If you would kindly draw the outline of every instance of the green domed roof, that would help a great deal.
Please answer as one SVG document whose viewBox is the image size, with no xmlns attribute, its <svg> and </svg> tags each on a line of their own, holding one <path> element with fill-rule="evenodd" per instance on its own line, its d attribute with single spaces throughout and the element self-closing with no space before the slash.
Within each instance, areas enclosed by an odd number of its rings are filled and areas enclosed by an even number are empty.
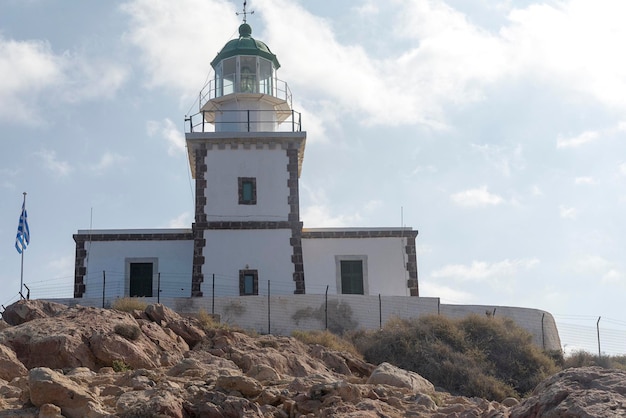
<svg viewBox="0 0 626 418">
<path fill-rule="evenodd" d="M 246 22 L 239 26 L 239 38 L 228 42 L 217 55 L 211 63 L 211 65 L 214 69 L 217 64 L 224 59 L 238 55 L 253 55 L 260 56 L 268 60 L 273 62 L 275 69 L 279 69 L 280 65 L 277 59 L 276 55 L 274 55 L 266 44 L 251 37 L 252 28 Z"/>
</svg>

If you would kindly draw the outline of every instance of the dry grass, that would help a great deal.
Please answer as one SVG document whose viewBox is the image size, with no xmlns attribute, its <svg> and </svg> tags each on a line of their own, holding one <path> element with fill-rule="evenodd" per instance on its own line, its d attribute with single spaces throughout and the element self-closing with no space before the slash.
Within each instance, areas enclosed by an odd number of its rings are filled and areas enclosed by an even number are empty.
<svg viewBox="0 0 626 418">
<path fill-rule="evenodd" d="M 597 354 L 593 354 L 583 350 L 579 350 L 568 355 L 564 360 L 564 368 L 577 367 L 597 366 L 606 368 L 626 370 L 626 356 L 598 356 Z"/>
<path fill-rule="evenodd" d="M 293 337 L 306 344 L 318 344 L 333 350 L 347 352 L 359 358 L 362 358 L 362 356 L 354 345 L 349 341 L 329 331 L 304 331 L 296 330 L 291 333 Z"/>
<path fill-rule="evenodd" d="M 224 324 L 219 321 L 219 316 L 215 316 L 206 312 L 204 309 L 200 309 L 194 316 L 199 322 L 204 330 L 206 331 L 214 329 L 229 329 L 228 325 Z"/>
<path fill-rule="evenodd" d="M 141 311 L 145 310 L 148 305 L 143 299 L 139 298 L 123 297 L 125 298 L 118 298 L 113 302 L 111 308 L 117 310 L 127 312 L 131 312 L 135 310 L 141 310 Z"/>
</svg>

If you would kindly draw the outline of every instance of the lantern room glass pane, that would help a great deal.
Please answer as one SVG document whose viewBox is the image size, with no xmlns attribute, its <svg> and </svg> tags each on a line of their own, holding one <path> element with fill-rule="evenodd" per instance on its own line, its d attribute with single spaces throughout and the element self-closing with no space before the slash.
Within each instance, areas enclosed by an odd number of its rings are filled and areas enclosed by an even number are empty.
<svg viewBox="0 0 626 418">
<path fill-rule="evenodd" d="M 236 57 L 232 57 L 222 61 L 222 66 L 223 88 L 223 95 L 234 93 L 234 89 L 236 77 Z"/>
<path fill-rule="evenodd" d="M 211 97 L 219 97 L 223 95 L 223 86 L 222 67 L 222 63 L 220 62 L 217 66 L 215 70 L 215 88 L 214 95 Z"/>
<path fill-rule="evenodd" d="M 273 67 L 271 62 L 265 59 L 259 58 L 260 63 L 259 76 L 259 91 L 260 93 L 273 95 Z"/>
<path fill-rule="evenodd" d="M 257 88 L 256 65 L 256 57 L 252 56 L 240 56 L 240 66 L 241 70 L 240 79 L 240 92 L 245 93 L 256 93 L 258 89 Z"/>
</svg>

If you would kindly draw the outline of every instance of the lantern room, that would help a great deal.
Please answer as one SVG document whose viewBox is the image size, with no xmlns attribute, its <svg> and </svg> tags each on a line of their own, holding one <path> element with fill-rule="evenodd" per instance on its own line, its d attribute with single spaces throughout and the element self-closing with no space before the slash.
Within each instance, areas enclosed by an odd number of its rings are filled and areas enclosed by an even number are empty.
<svg viewBox="0 0 626 418">
<path fill-rule="evenodd" d="M 299 130 L 299 116 L 293 112 L 291 104 L 291 93 L 286 83 L 276 78 L 276 73 L 280 65 L 277 58 L 265 43 L 251 37 L 252 29 L 246 22 L 239 26 L 239 37 L 228 42 L 211 62 L 214 72 L 214 77 L 200 94 L 201 106 L 200 111 L 203 121 L 214 125 L 215 132 L 271 132 L 279 130 L 279 125 L 290 120 L 290 130 Z"/>
</svg>

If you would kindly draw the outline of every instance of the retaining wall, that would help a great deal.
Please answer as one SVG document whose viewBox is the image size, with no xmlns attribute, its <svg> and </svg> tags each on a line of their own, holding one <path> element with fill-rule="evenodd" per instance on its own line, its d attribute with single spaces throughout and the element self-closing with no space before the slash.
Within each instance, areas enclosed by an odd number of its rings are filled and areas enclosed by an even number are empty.
<svg viewBox="0 0 626 418">
<path fill-rule="evenodd" d="M 305 294 L 301 295 L 228 297 L 161 298 L 159 302 L 182 314 L 192 314 L 201 310 L 219 315 L 222 322 L 245 329 L 251 329 L 263 334 L 289 335 L 293 330 L 319 330 L 328 329 L 334 332 L 341 332 L 354 329 L 378 329 L 393 317 L 406 318 L 414 318 L 424 315 L 440 314 L 453 318 L 460 318 L 473 314 L 511 318 L 517 325 L 530 332 L 536 345 L 547 350 L 561 350 L 561 343 L 555 321 L 551 314 L 542 310 L 517 307 L 474 305 L 454 305 L 440 304 L 439 298 L 394 296 L 332 295 Z M 78 305 L 100 307 L 110 307 L 114 299 L 92 298 L 72 298 L 70 299 L 46 299 L 51 301 L 72 306 Z M 147 303 L 157 303 L 156 298 L 141 298 Z"/>
</svg>

